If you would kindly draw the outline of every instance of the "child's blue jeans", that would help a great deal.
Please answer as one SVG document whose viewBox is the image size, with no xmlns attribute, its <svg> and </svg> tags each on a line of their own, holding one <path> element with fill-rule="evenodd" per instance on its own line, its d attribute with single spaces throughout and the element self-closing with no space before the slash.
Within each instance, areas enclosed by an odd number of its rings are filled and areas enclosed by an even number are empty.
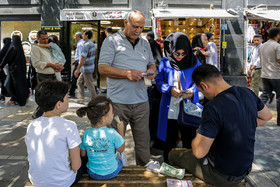
<svg viewBox="0 0 280 187">
<path fill-rule="evenodd" d="M 121 159 L 117 158 L 118 163 L 118 167 L 117 168 L 113 173 L 106 175 L 99 175 L 95 173 L 94 173 L 87 168 L 87 171 L 90 177 L 94 179 L 100 180 L 104 180 L 113 178 L 122 170 L 123 166 Z"/>
</svg>

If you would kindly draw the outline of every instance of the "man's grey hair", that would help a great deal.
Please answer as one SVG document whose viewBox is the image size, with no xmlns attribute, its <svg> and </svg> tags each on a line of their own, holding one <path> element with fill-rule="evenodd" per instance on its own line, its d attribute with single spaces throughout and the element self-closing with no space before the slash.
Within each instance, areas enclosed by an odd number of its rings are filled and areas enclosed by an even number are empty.
<svg viewBox="0 0 280 187">
<path fill-rule="evenodd" d="M 128 13 L 126 18 L 128 22 L 130 22 L 130 18 L 136 15 L 136 14 L 140 14 L 141 15 L 145 18 L 145 17 L 141 11 L 137 10 L 133 10 Z"/>
<path fill-rule="evenodd" d="M 81 39 L 82 37 L 82 33 L 80 32 L 76 32 L 76 35 L 80 37 Z"/>
</svg>

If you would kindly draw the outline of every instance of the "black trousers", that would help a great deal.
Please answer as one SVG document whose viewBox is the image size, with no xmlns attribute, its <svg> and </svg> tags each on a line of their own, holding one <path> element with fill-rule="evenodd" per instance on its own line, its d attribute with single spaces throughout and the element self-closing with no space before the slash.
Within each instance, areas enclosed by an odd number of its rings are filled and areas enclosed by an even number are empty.
<svg viewBox="0 0 280 187">
<path fill-rule="evenodd" d="M 78 66 L 78 62 L 80 61 L 76 60 L 75 63 L 74 69 L 73 70 L 71 79 L 71 83 L 69 91 L 69 95 L 75 96 L 73 95 L 75 95 L 75 91 L 77 87 L 77 79 L 79 79 L 75 77 L 74 73 L 76 70 Z"/>
<path fill-rule="evenodd" d="M 179 131 L 180 131 L 182 143 L 183 143 L 183 148 L 186 148 L 191 149 L 191 143 L 193 139 L 196 135 L 196 129 L 190 127 L 186 127 L 178 124 L 177 120 L 172 119 L 168 119 L 167 135 L 166 140 L 164 147 L 163 155 L 164 159 L 164 162 L 169 163 L 168 158 L 168 153 L 174 148 L 176 148 L 176 142 L 178 138 L 178 135 Z"/>
<path fill-rule="evenodd" d="M 276 93 L 276 100 L 277 118 L 277 125 L 280 126 L 280 79 L 270 79 L 262 78 L 263 86 L 263 92 L 259 99 L 263 100 L 261 101 L 266 104 L 270 97 L 272 93 L 272 91 L 275 91 Z"/>
</svg>

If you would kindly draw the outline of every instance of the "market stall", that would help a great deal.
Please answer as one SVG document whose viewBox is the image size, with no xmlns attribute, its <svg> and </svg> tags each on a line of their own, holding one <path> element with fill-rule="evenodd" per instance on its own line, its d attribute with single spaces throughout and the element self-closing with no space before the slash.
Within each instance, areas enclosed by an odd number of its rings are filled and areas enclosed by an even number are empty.
<svg viewBox="0 0 280 187">
<path fill-rule="evenodd" d="M 182 32 L 186 34 L 191 40 L 196 34 L 201 33 L 209 32 L 213 33 L 215 38 L 215 42 L 219 51 L 220 51 L 221 37 L 221 19 L 232 19 L 238 17 L 238 16 L 230 14 L 226 10 L 222 9 L 189 9 L 169 8 L 161 9 L 163 8 L 152 9 L 153 29 L 157 36 L 157 38 L 163 39 L 172 32 Z"/>
</svg>

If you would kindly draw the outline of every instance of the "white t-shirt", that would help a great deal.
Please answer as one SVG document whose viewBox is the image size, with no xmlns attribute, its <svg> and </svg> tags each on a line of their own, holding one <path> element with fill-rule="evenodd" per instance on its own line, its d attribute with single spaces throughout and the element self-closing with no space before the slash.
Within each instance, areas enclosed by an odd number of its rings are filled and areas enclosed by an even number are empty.
<svg viewBox="0 0 280 187">
<path fill-rule="evenodd" d="M 81 143 L 81 139 L 75 122 L 67 120 L 58 116 L 53 117 L 40 117 L 32 121 L 28 126 L 26 135 L 25 140 L 27 147 L 29 166 L 29 170 L 28 172 L 30 180 L 34 186 L 44 187 L 48 187 L 50 186 L 55 187 L 70 186 L 74 181 L 76 177 L 76 173 L 71 169 L 69 153 L 69 149 L 72 149 L 76 147 Z"/>
</svg>

